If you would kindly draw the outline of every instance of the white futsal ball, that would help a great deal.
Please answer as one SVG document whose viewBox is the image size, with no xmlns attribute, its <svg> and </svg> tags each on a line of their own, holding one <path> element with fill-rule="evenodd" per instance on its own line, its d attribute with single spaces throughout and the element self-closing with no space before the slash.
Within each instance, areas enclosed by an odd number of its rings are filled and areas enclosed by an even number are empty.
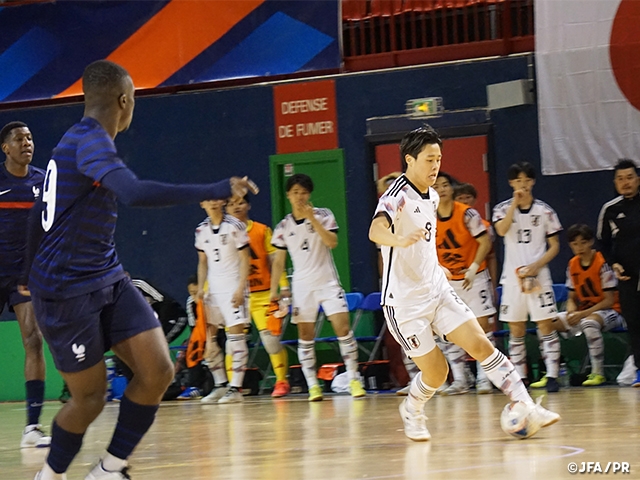
<svg viewBox="0 0 640 480">
<path fill-rule="evenodd" d="M 533 418 L 533 408 L 521 401 L 508 403 L 505 407 L 502 412 L 500 421 L 502 430 L 507 434 L 519 439 L 525 439 L 530 437 L 536 433 L 541 427 L 540 423 Z"/>
</svg>

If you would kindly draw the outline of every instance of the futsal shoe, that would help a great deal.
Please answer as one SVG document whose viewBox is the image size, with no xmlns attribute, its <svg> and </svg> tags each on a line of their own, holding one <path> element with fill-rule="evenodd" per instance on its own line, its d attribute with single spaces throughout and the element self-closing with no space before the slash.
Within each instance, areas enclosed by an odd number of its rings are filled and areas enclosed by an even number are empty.
<svg viewBox="0 0 640 480">
<path fill-rule="evenodd" d="M 128 473 L 128 466 L 119 471 L 114 472 L 105 470 L 102 464 L 101 460 L 87 475 L 84 480 L 132 480 Z"/>
<path fill-rule="evenodd" d="M 39 424 L 35 424 L 26 426 L 23 432 L 20 445 L 20 448 L 49 448 L 51 441 L 51 437 L 45 435 L 41 428 L 43 426 Z"/>
<path fill-rule="evenodd" d="M 309 399 L 308 397 L 309 402 L 314 402 L 321 401 L 323 400 L 323 396 L 321 387 L 319 385 L 315 385 L 309 388 Z"/>
<path fill-rule="evenodd" d="M 403 388 L 396 391 L 395 394 L 398 396 L 408 396 L 410 389 L 411 384 L 410 383 L 404 387 Z"/>
<path fill-rule="evenodd" d="M 274 398 L 280 398 L 285 396 L 290 393 L 290 385 L 288 381 L 284 380 L 281 380 L 276 382 L 274 389 L 271 395 Z"/>
<path fill-rule="evenodd" d="M 606 377 L 603 377 L 605 376 L 599 374 L 591 373 L 588 377 L 582 384 L 582 386 L 597 386 L 602 384 L 606 382 Z"/>
<path fill-rule="evenodd" d="M 467 385 L 460 381 L 454 381 L 449 387 L 443 390 L 440 394 L 446 396 L 465 394 L 469 392 L 469 389 Z"/>
<path fill-rule="evenodd" d="M 349 384 L 349 389 L 350 393 L 353 398 L 360 398 L 366 396 L 366 392 L 362 386 L 362 385 L 358 379 L 352 379 Z"/>
<path fill-rule="evenodd" d="M 545 376 L 544 375 L 541 379 L 536 382 L 530 384 L 529 387 L 532 388 L 536 389 L 541 388 L 545 388 L 547 385 L 548 378 Z"/>
<path fill-rule="evenodd" d="M 210 393 L 210 394 L 201 399 L 201 403 L 206 404 L 213 404 L 217 403 L 221 398 L 225 396 L 230 387 L 226 386 L 221 386 L 219 387 L 215 387 Z"/>
<path fill-rule="evenodd" d="M 485 379 L 481 379 L 476 382 L 476 393 L 479 394 L 489 394 L 493 393 L 493 385 L 490 380 L 487 379 L 489 378 L 483 378 Z"/>
<path fill-rule="evenodd" d="M 413 441 L 426 441 L 430 440 L 431 436 L 427 428 L 426 423 L 427 417 L 422 413 L 414 414 L 410 413 L 407 407 L 407 399 L 404 399 L 399 406 L 399 410 L 404 426 L 405 435 Z"/>
<path fill-rule="evenodd" d="M 244 401 L 244 397 L 237 387 L 231 386 L 227 391 L 223 397 L 218 401 L 218 404 L 224 404 L 241 403 Z"/>
<path fill-rule="evenodd" d="M 175 398 L 178 400 L 194 400 L 202 398 L 202 396 L 200 390 L 196 387 L 189 387 L 183 391 L 178 397 Z"/>
<path fill-rule="evenodd" d="M 65 473 L 61 474 L 57 474 L 53 477 L 57 480 L 67 480 L 67 477 Z M 40 472 L 37 472 L 34 478 L 34 480 L 41 480 L 43 477 L 42 471 L 38 471 Z"/>
<path fill-rule="evenodd" d="M 555 393 L 559 391 L 560 387 L 558 382 L 556 378 L 550 377 L 544 377 L 547 378 L 546 387 L 546 391 L 549 393 Z"/>
<path fill-rule="evenodd" d="M 640 368 L 637 372 L 636 380 L 633 382 L 631 386 L 635 388 L 640 388 Z"/>
<path fill-rule="evenodd" d="M 557 422 L 561 419 L 560 415 L 556 413 L 546 409 L 541 406 L 542 397 L 538 397 L 536 404 L 532 406 L 532 411 L 531 418 L 533 418 L 533 421 L 540 423 L 542 427 L 546 427 L 551 425 Z"/>
</svg>

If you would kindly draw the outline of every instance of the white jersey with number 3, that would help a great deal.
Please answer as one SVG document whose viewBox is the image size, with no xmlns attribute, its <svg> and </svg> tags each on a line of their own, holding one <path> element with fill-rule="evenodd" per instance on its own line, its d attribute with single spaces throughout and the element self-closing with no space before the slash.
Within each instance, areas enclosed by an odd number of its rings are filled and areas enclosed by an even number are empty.
<svg viewBox="0 0 640 480">
<path fill-rule="evenodd" d="M 502 276 L 500 280 L 500 284 L 517 284 L 518 280 L 515 272 L 517 268 L 531 264 L 541 258 L 547 250 L 547 238 L 557 234 L 563 229 L 555 211 L 544 202 L 535 199 L 528 210 L 516 209 L 513 216 L 513 222 L 504 237 L 505 256 Z M 492 220 L 494 224 L 504 218 L 514 199 L 509 199 L 499 204 L 494 208 Z M 550 280 L 549 268 L 545 266 L 538 274 L 540 282 Z"/>
<path fill-rule="evenodd" d="M 420 304 L 436 298 L 445 288 L 451 288 L 438 261 L 436 242 L 437 209 L 440 197 L 432 187 L 423 195 L 403 174 L 391 185 L 379 200 L 375 216 L 384 215 L 389 222 L 391 231 L 397 235 L 406 236 L 421 228 L 426 230 L 425 237 L 407 248 L 382 246 L 383 271 L 381 304 L 391 306 L 406 306 Z"/>
<path fill-rule="evenodd" d="M 225 215 L 220 225 L 214 226 L 209 218 L 205 219 L 197 228 L 195 234 L 195 245 L 196 249 L 205 253 L 207 257 L 209 288 L 211 292 L 232 292 L 237 289 L 240 278 L 240 261 L 239 250 L 248 247 L 249 240 L 245 225 L 230 215 Z"/>
<path fill-rule="evenodd" d="M 272 238 L 272 245 L 279 249 L 286 249 L 291 257 L 294 269 L 292 282 L 299 285 L 303 283 L 312 289 L 332 284 L 339 284 L 339 279 L 330 249 L 324 244 L 320 236 L 307 219 L 295 220 L 292 214 L 288 214 L 275 228 Z M 319 221 L 326 230 L 337 233 L 338 226 L 331 210 L 324 208 L 313 208 L 314 217 Z"/>
</svg>

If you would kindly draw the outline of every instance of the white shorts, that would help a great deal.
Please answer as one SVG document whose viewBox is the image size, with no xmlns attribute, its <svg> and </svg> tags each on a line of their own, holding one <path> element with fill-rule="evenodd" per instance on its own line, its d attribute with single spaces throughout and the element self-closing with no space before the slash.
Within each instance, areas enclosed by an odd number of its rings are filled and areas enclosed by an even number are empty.
<svg viewBox="0 0 640 480">
<path fill-rule="evenodd" d="M 320 288 L 315 289 L 311 289 L 304 285 L 298 285 L 294 282 L 292 286 L 292 323 L 314 323 L 317 318 L 320 305 L 327 317 L 339 313 L 348 313 L 349 309 L 346 300 L 344 291 L 339 284 L 330 284 Z"/>
<path fill-rule="evenodd" d="M 541 289 L 538 293 L 523 294 L 519 284 L 511 285 L 513 284 L 502 285 L 502 293 L 499 320 L 503 322 L 525 322 L 529 319 L 534 322 L 555 318 L 558 312 L 557 310 L 556 301 L 551 282 L 541 284 Z"/>
<path fill-rule="evenodd" d="M 384 315 L 390 332 L 409 357 L 420 357 L 430 352 L 436 345 L 432 335 L 436 334 L 442 338 L 466 322 L 476 318 L 471 310 L 451 288 L 447 288 L 437 297 L 427 303 L 408 306 L 383 306 Z"/>
<path fill-rule="evenodd" d="M 602 322 L 602 331 L 605 332 L 615 328 L 627 328 L 626 322 L 622 315 L 614 309 L 605 309 L 596 311 L 591 314 L 599 317 Z M 572 328 L 568 326 L 567 317 L 567 311 L 563 312 L 559 312 L 557 316 L 565 327 L 569 330 Z"/>
<path fill-rule="evenodd" d="M 233 307 L 232 303 L 232 299 L 234 292 L 224 293 L 217 292 L 213 293 L 209 292 L 205 298 L 205 302 L 208 307 L 207 323 L 213 325 L 231 327 L 237 325 L 250 323 L 250 319 L 248 305 L 248 295 L 244 296 L 244 303 L 237 308 Z"/>
<path fill-rule="evenodd" d="M 467 304 L 477 318 L 494 315 L 496 311 L 493 301 L 492 286 L 488 271 L 486 269 L 477 274 L 471 289 L 465 290 L 462 286 L 464 280 L 451 281 L 449 282 L 463 302 Z"/>
</svg>

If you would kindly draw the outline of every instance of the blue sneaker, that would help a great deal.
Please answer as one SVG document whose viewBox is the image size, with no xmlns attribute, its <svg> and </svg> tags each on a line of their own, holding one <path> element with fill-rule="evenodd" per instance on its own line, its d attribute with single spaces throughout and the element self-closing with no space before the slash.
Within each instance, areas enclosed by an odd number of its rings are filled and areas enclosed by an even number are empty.
<svg viewBox="0 0 640 480">
<path fill-rule="evenodd" d="M 195 387 L 189 387 L 181 393 L 176 399 L 179 400 L 192 400 L 199 399 L 203 396 L 202 395 L 199 389 Z"/>
<path fill-rule="evenodd" d="M 638 369 L 636 379 L 632 384 L 631 386 L 636 388 L 640 388 L 640 369 Z"/>
</svg>

